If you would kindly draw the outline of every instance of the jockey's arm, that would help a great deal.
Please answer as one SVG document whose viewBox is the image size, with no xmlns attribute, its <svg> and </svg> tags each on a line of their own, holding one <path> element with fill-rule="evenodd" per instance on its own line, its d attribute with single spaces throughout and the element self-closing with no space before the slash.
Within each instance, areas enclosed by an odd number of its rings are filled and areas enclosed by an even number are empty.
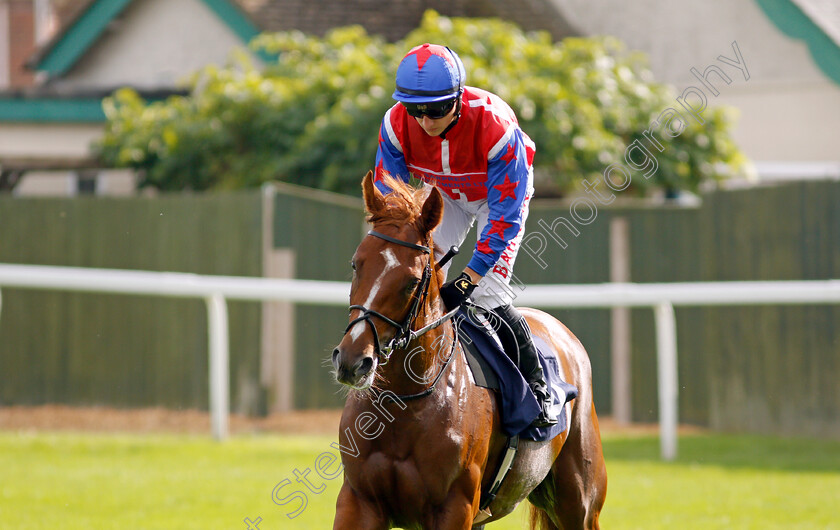
<svg viewBox="0 0 840 530">
<path fill-rule="evenodd" d="M 509 243 L 519 232 L 522 225 L 522 210 L 529 187 L 529 168 L 524 143 L 519 135 L 514 133 L 506 144 L 489 160 L 486 185 L 488 191 L 487 196 L 489 210 L 488 221 L 479 235 L 475 250 L 465 272 L 473 278 L 473 274 L 480 280 L 496 263 Z"/>
<path fill-rule="evenodd" d="M 406 164 L 405 157 L 397 139 L 388 134 L 387 122 L 390 118 L 390 112 L 385 115 L 380 126 L 380 130 L 378 146 L 375 161 L 375 182 L 380 191 L 388 194 L 391 190 L 386 187 L 381 181 L 381 177 L 386 173 L 405 182 L 409 182 L 411 176 Z"/>
<path fill-rule="evenodd" d="M 469 267 L 466 267 L 463 272 L 467 274 L 470 278 L 471 282 L 475 284 L 478 284 L 483 277 L 483 275 L 481 275 Z"/>
</svg>

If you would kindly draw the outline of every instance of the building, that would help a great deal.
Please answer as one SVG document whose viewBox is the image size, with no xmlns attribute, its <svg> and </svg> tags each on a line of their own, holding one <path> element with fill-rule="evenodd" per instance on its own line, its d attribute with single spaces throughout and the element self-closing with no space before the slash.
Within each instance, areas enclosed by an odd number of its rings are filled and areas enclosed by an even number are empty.
<svg viewBox="0 0 840 530">
<path fill-rule="evenodd" d="M 182 78 L 206 65 L 226 63 L 231 53 L 260 32 L 296 29 L 320 35 L 335 26 L 356 23 L 396 41 L 417 25 L 425 8 L 456 16 L 498 16 L 530 29 L 549 30 L 556 39 L 571 35 L 612 34 L 649 55 L 656 78 L 675 86 L 677 95 L 693 86 L 705 94 L 708 105 L 728 105 L 740 111 L 734 137 L 765 178 L 840 176 L 840 137 L 833 131 L 840 118 L 840 7 L 832 0 L 715 0 L 699 4 L 684 0 L 639 0 L 631 3 L 608 0 L 531 0 L 515 3 L 493 0 L 418 1 L 323 0 L 0 0 L 0 191 L 12 189 L 18 194 L 133 193 L 135 176 L 129 171 L 101 170 L 91 156 L 90 145 L 101 133 L 104 121 L 101 100 L 119 86 L 131 86 L 148 98 L 161 98 L 179 91 Z M 743 68 L 732 67 L 741 55 Z"/>
<path fill-rule="evenodd" d="M 553 0 L 582 34 L 614 34 L 632 49 L 642 50 L 650 56 L 651 68 L 657 79 L 675 86 L 678 93 L 692 86 L 702 88 L 708 95 L 710 105 L 726 105 L 737 109 L 739 116 L 734 134 L 736 142 L 756 165 L 762 178 L 829 177 L 840 178 L 840 136 L 836 132 L 836 124 L 840 122 L 840 4 L 834 0 L 716 0 L 706 2 L 693 2 L 686 0 L 639 0 L 631 2 L 572 0 Z M 736 59 L 732 44 L 736 42 L 748 72 L 748 79 L 738 69 L 727 66 L 719 57 Z M 704 73 L 720 95 L 714 96 L 699 78 Z M 715 65 L 730 77 L 724 79 L 716 72 L 705 70 Z"/>
<path fill-rule="evenodd" d="M 184 76 L 208 64 L 225 62 L 232 51 L 250 40 L 259 30 L 238 6 L 225 0 L 102 0 L 86 1 L 8 0 L 0 3 L 0 35 L 9 35 L 4 92 L 0 103 L 0 189 L 12 187 L 26 173 L 14 191 L 21 194 L 134 193 L 134 175 L 128 171 L 102 171 L 91 156 L 90 145 L 101 133 L 105 119 L 101 104 L 102 99 L 120 86 L 131 86 L 148 98 L 165 97 L 179 91 L 179 84 Z"/>
</svg>

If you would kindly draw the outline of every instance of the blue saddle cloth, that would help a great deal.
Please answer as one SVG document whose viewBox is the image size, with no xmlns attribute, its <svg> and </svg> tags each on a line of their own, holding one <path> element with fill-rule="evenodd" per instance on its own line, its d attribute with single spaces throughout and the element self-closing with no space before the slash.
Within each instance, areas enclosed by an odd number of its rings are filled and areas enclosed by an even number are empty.
<svg viewBox="0 0 840 530">
<path fill-rule="evenodd" d="M 456 316 L 458 332 L 477 385 L 498 390 L 500 399 L 502 427 L 509 436 L 518 435 L 523 438 L 538 441 L 550 440 L 567 429 L 568 421 L 565 412 L 565 404 L 578 396 L 577 387 L 562 381 L 560 365 L 548 344 L 537 336 L 533 336 L 546 381 L 553 399 L 552 410 L 558 419 L 558 424 L 549 427 L 537 428 L 529 426 L 539 414 L 539 406 L 533 393 L 517 367 L 505 353 L 495 333 L 489 323 L 480 316 L 463 309 Z"/>
</svg>

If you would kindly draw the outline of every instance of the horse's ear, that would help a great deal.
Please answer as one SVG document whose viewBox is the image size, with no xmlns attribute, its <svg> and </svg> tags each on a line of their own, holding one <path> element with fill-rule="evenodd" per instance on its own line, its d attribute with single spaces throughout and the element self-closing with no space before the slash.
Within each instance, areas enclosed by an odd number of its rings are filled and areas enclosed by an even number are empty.
<svg viewBox="0 0 840 530">
<path fill-rule="evenodd" d="M 444 206 L 443 199 L 440 192 L 437 187 L 432 187 L 431 191 L 425 201 L 423 205 L 420 218 L 421 220 L 421 227 L 427 236 L 435 229 L 441 221 L 443 214 Z"/>
<path fill-rule="evenodd" d="M 362 185 L 364 201 L 367 211 L 372 215 L 378 213 L 384 208 L 385 204 L 384 198 L 382 194 L 374 184 L 373 171 L 369 171 L 363 179 Z"/>
</svg>

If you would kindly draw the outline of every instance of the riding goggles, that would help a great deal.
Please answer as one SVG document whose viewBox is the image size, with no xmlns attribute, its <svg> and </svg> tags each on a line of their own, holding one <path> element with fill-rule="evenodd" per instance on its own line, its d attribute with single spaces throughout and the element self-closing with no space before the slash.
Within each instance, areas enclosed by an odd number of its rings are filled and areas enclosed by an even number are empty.
<svg viewBox="0 0 840 530">
<path fill-rule="evenodd" d="M 458 98 L 454 98 L 439 102 L 415 104 L 411 103 L 401 102 L 410 116 L 416 118 L 420 118 L 424 115 L 432 119 L 441 119 L 451 112 Z"/>
</svg>

